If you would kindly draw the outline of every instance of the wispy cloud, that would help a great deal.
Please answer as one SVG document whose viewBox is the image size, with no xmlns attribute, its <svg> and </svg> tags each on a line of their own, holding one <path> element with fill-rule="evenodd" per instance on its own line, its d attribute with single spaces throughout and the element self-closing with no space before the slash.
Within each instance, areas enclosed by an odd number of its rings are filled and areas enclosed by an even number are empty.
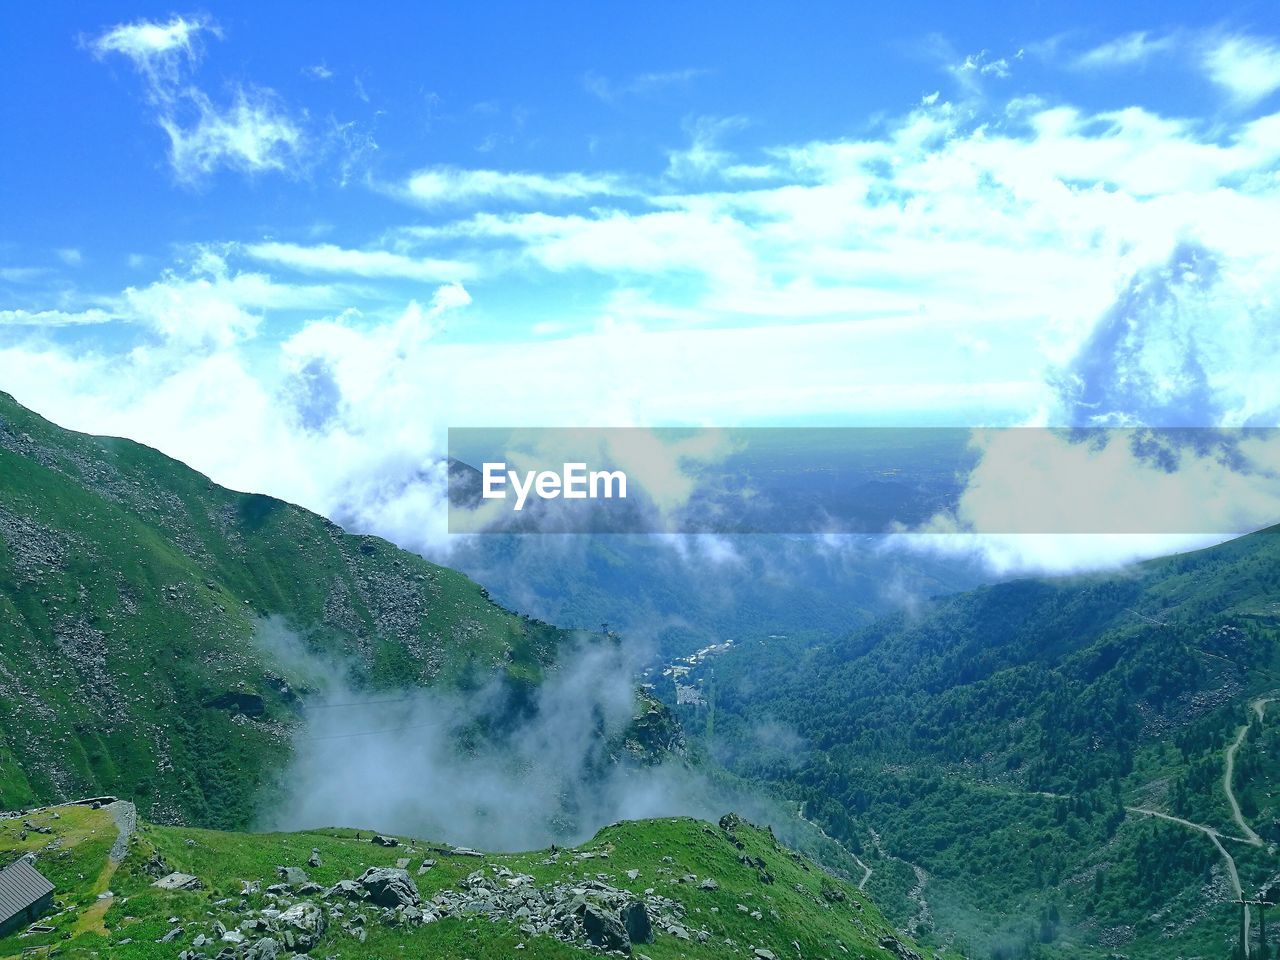
<svg viewBox="0 0 1280 960">
<path fill-rule="evenodd" d="M 158 121 L 170 139 L 170 158 L 175 175 L 185 183 L 197 183 L 222 168 L 249 174 L 267 171 L 293 171 L 300 160 L 304 134 L 278 103 L 271 91 L 237 88 L 230 104 L 220 108 L 199 90 L 188 90 L 187 98 L 194 111 L 194 119 L 182 120 L 175 114 L 162 115 Z"/>
<path fill-rule="evenodd" d="M 596 196 L 621 195 L 629 192 L 617 176 L 580 173 L 548 174 L 528 172 L 511 172 L 488 169 L 471 169 L 448 166 L 437 166 L 414 173 L 404 185 L 402 193 L 412 200 L 431 205 L 471 205 L 491 202 L 526 203 L 541 200 L 573 200 Z"/>
<path fill-rule="evenodd" d="M 424 258 L 420 259 L 384 250 L 367 250 L 347 249 L 331 244 L 307 246 L 275 242 L 246 245 L 244 252 L 251 258 L 284 266 L 301 272 L 343 274 L 367 278 L 397 278 L 433 282 L 468 279 L 475 275 L 475 268 L 470 264 L 456 260 Z"/>
<path fill-rule="evenodd" d="M 970 96 L 980 95 L 986 80 L 1008 80 L 1012 74 L 1012 63 L 1022 59 L 1024 52 L 1020 49 L 1010 56 L 993 56 L 986 50 L 982 50 L 977 53 L 967 55 L 957 61 L 950 61 L 945 66 L 948 73 L 955 79 L 962 90 Z"/>
<path fill-rule="evenodd" d="M 591 94 L 604 102 L 611 103 L 629 96 L 648 94 L 666 88 L 683 86 L 700 77 L 708 75 L 711 71 L 703 68 L 686 68 L 678 70 L 646 72 L 621 80 L 615 80 L 591 70 L 582 77 L 583 87 Z"/>
<path fill-rule="evenodd" d="M 1253 106 L 1280 88 L 1280 46 L 1272 39 L 1246 34 L 1226 34 L 1219 30 L 1196 32 L 1180 30 L 1156 34 L 1146 31 L 1136 31 L 1103 43 L 1076 56 L 1067 62 L 1074 68 L 1089 70 L 1109 70 L 1143 66 L 1158 58 L 1172 58 L 1183 65 L 1198 69 L 1239 107 Z"/>
<path fill-rule="evenodd" d="M 701 116 L 688 119 L 684 126 L 690 137 L 689 147 L 668 151 L 667 176 L 679 179 L 699 179 L 728 166 L 732 155 L 721 147 L 722 140 L 730 133 L 748 127 L 748 120 L 741 116 L 716 117 L 710 116 Z"/>
<path fill-rule="evenodd" d="M 5 266 L 0 268 L 0 280 L 9 283 L 34 283 L 46 278 L 49 272 L 49 268 L 43 267 L 19 266 Z"/>
<path fill-rule="evenodd" d="M 143 20 L 117 25 L 92 41 L 91 48 L 99 58 L 112 53 L 125 55 L 149 81 L 155 95 L 164 95 L 166 88 L 179 82 L 183 68 L 194 63 L 200 57 L 199 36 L 205 32 L 221 37 L 220 29 L 206 17 L 198 16 L 190 17 L 176 16 L 163 23 Z"/>
<path fill-rule="evenodd" d="M 969 55 L 957 66 L 957 70 L 964 73 L 975 73 L 981 76 L 989 76 L 1003 79 L 1010 77 L 1010 63 L 1008 58 L 1002 57 L 993 59 L 989 58 L 988 53 L 984 50 L 975 55 Z"/>
<path fill-rule="evenodd" d="M 935 33 L 928 35 L 914 45 L 915 55 L 934 66 L 953 80 L 960 94 L 970 99 L 980 99 L 990 81 L 1004 81 L 1012 77 L 1014 64 L 1025 56 L 1025 51 L 1021 49 L 1002 55 L 997 55 L 986 49 L 962 54 L 948 38 Z"/>
<path fill-rule="evenodd" d="M 1105 69 L 1143 64 L 1154 57 L 1171 53 L 1178 45 L 1178 39 L 1172 34 L 1155 36 L 1145 31 L 1136 31 L 1114 39 L 1099 45 L 1077 56 L 1072 62 L 1073 66 L 1080 69 Z"/>
<path fill-rule="evenodd" d="M 112 54 L 125 56 L 144 78 L 148 100 L 157 111 L 156 121 L 169 138 L 171 168 L 179 181 L 193 186 L 222 168 L 248 174 L 270 171 L 294 171 L 300 163 L 305 136 L 299 123 L 284 109 L 274 91 L 232 83 L 230 102 L 220 105 L 189 79 L 201 56 L 198 40 L 205 33 L 220 37 L 220 29 L 210 19 L 199 17 L 176 17 L 165 23 L 141 21 L 115 26 L 92 42 L 91 48 L 99 58 Z"/>
<path fill-rule="evenodd" d="M 94 308 L 81 311 L 48 310 L 32 311 L 18 309 L 0 310 L 0 325 L 43 327 L 77 326 L 108 323 L 119 318 L 115 315 L 102 309 Z"/>
</svg>

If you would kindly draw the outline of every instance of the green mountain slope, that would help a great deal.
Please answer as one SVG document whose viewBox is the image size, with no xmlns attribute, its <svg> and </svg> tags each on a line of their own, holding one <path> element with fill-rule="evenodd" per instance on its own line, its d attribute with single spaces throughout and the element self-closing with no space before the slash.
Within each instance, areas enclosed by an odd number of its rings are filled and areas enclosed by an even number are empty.
<svg viewBox="0 0 1280 960">
<path fill-rule="evenodd" d="M 1002 957 L 1227 956 L 1239 940 L 1239 893 L 1251 898 L 1280 875 L 1280 724 L 1266 706 L 1280 691 L 1280 537 L 1270 530 L 1196 553 L 1158 560 L 1112 575 L 1006 583 L 933 603 L 925 610 L 882 621 L 839 640 L 810 647 L 786 639 L 747 646 L 715 660 L 712 747 L 741 775 L 770 780 L 873 868 L 867 887 L 900 922 L 972 943 L 978 955 Z M 793 738 L 788 751 L 758 748 L 764 722 Z M 687 729 L 706 729 L 708 708 L 683 709 Z M 1257 909 L 1248 916 L 1256 950 Z"/>
<path fill-rule="evenodd" d="M 269 497 L 231 492 L 168 457 L 131 441 L 87 436 L 60 429 L 0 393 L 0 810 L 100 793 L 126 794 L 150 820 L 230 827 L 248 824 L 263 780 L 286 759 L 297 691 L 280 665 L 253 638 L 265 618 L 276 618 L 302 634 L 311 652 L 353 663 L 357 682 L 372 688 L 436 683 L 467 687 L 501 673 L 514 688 L 536 682 L 566 634 L 498 607 L 475 582 L 375 538 L 351 536 L 319 516 Z"/>
<path fill-rule="evenodd" d="M 566 958 L 600 956 L 602 946 L 656 959 L 835 957 L 918 960 L 932 955 L 896 934 L 866 896 L 778 844 L 771 834 L 729 815 L 717 826 L 685 818 L 626 822 L 607 827 L 581 847 L 489 856 L 412 838 L 378 838 L 344 829 L 290 834 L 243 834 L 139 824 L 137 832 L 111 852 L 119 821 L 129 822 L 122 803 L 99 809 L 80 806 L 45 810 L 0 823 L 0 861 L 28 852 L 57 887 L 58 913 L 43 919 L 44 929 L 0 938 L 0 958 L 52 945 L 69 960 L 105 957 L 139 960 L 223 955 L 259 958 L 278 955 L 263 943 L 325 957 Z M 153 884 L 172 870 L 194 877 L 197 889 L 163 890 Z M 366 871 L 399 868 L 406 872 L 382 887 Z"/>
</svg>

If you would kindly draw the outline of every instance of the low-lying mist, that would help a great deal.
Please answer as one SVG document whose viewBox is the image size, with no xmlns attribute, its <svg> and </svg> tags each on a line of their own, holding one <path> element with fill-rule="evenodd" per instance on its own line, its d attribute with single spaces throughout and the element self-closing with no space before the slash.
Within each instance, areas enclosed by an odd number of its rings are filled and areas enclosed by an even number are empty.
<svg viewBox="0 0 1280 960">
<path fill-rule="evenodd" d="M 479 689 L 463 692 L 420 688 L 369 691 L 356 689 L 349 666 L 323 659 L 277 620 L 260 624 L 258 643 L 294 678 L 317 692 L 304 698 L 303 719 L 294 736 L 293 754 L 275 797 L 261 815 L 260 827 L 275 830 L 344 826 L 410 835 L 494 851 L 512 851 L 583 842 L 603 826 L 622 819 L 685 815 L 714 820 L 731 808 L 786 832 L 790 819 L 778 806 L 696 772 L 676 755 L 653 764 L 632 757 L 623 744 L 637 708 L 636 668 L 643 651 L 598 636 L 581 638 L 536 687 L 518 686 L 497 677 Z"/>
</svg>

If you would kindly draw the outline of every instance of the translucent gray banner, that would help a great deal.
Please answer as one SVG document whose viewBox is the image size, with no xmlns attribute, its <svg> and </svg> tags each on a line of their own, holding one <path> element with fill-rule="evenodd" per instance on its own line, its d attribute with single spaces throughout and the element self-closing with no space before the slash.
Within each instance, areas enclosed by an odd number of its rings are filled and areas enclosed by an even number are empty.
<svg viewBox="0 0 1280 960">
<path fill-rule="evenodd" d="M 454 428 L 449 431 L 449 528 L 451 533 L 544 534 L 548 533 L 851 534 L 919 533 L 1052 534 L 1227 534 L 1248 532 L 1280 521 L 1280 431 L 1273 428 L 1015 428 L 993 429 L 919 428 Z"/>
</svg>

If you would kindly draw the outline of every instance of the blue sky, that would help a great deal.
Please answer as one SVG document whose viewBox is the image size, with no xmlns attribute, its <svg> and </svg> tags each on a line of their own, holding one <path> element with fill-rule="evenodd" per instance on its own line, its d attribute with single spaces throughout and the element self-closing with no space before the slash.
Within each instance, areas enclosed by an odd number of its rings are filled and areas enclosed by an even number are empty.
<svg viewBox="0 0 1280 960">
<path fill-rule="evenodd" d="M 422 485 L 449 425 L 1267 423 L 1277 419 L 1280 269 L 1272 224 L 1280 221 L 1280 26 L 1273 5 L 1131 4 L 649 4 L 633 9 L 594 4 L 378 5 L 376 15 L 331 4 L 103 5 L 11 9 L 0 44 L 10 86 L 0 116 L 0 387 L 64 424 L 149 441 L 231 485 L 270 491 L 328 513 L 365 500 L 380 524 L 413 523 L 438 506 Z"/>
<path fill-rule="evenodd" d="M 171 22 L 174 9 L 164 5 L 39 5 L 12 12 L 0 45 L 10 77 L 3 118 L 13 146 L 2 158 L 6 260 L 57 267 L 56 249 L 76 248 L 90 260 L 82 275 L 108 285 L 122 281 L 130 253 L 166 263 L 174 245 L 270 236 L 307 239 L 321 229 L 364 243 L 414 217 L 399 204 L 367 186 L 392 184 L 423 167 L 440 164 L 547 172 L 579 171 L 662 176 L 671 151 L 687 147 L 699 120 L 733 120 L 722 139 L 749 160 L 776 145 L 866 134 L 934 91 L 953 98 L 963 91 L 953 71 L 968 56 L 1009 63 L 1017 78 L 973 75 L 995 87 L 1035 89 L 1094 110 L 1137 104 L 1182 115 L 1210 113 L 1220 105 L 1220 90 L 1178 56 L 1152 56 L 1117 77 L 1116 72 L 1062 69 L 1080 54 L 1136 31 L 1161 39 L 1198 31 L 1265 35 L 1276 19 L 1269 4 L 1244 5 L 1229 15 L 1200 4 L 986 4 L 980 13 L 952 4 L 886 5 L 812 4 L 799 14 L 787 4 L 651 4 L 638 16 L 591 4 L 385 5 L 377 16 L 357 16 L 347 4 L 227 4 L 178 14 L 198 24 L 188 79 L 218 103 L 229 103 L 237 86 L 270 94 L 276 110 L 296 123 L 308 147 L 282 174 L 245 177 L 221 167 L 181 183 L 166 160 L 166 137 L 142 103 L 144 84 L 126 55 L 94 53 L 93 43 L 116 24 Z"/>
</svg>

